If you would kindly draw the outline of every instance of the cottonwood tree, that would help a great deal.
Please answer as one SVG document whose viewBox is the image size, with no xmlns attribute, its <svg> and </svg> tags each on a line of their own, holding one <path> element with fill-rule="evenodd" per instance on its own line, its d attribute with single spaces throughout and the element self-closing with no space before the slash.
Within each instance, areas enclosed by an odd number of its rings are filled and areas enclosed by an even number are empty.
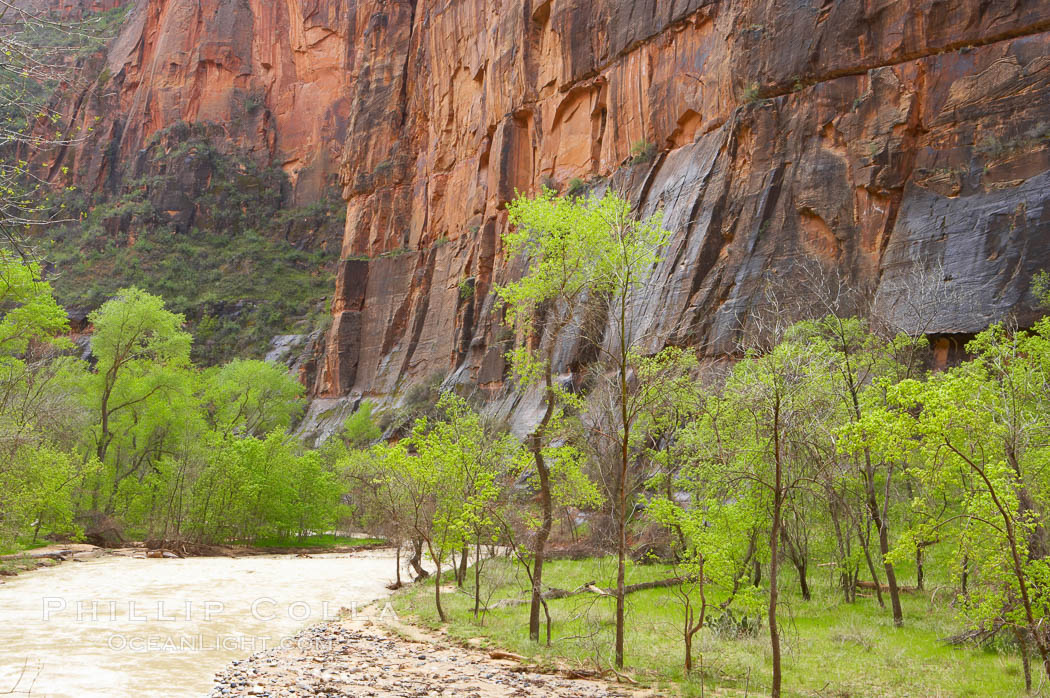
<svg viewBox="0 0 1050 698">
<path fill-rule="evenodd" d="M 224 436 L 241 435 L 262 436 L 274 430 L 286 430 L 304 408 L 304 387 L 281 366 L 258 360 L 236 359 L 224 365 L 203 371 L 201 396 L 209 428 Z"/>
<path fill-rule="evenodd" d="M 520 280 L 498 287 L 495 291 L 506 306 L 508 323 L 516 330 L 523 344 L 510 353 L 512 369 L 520 386 L 526 389 L 537 385 L 542 393 L 543 411 L 526 440 L 535 467 L 540 500 L 541 520 L 531 540 L 531 589 L 529 635 L 534 642 L 539 640 L 546 547 L 553 525 L 554 502 L 551 467 L 546 458 L 553 426 L 572 396 L 556 378 L 555 372 L 566 367 L 556 365 L 556 352 L 572 323 L 578 319 L 584 301 L 595 293 L 595 280 L 609 278 L 603 266 L 608 263 L 609 231 L 608 204 L 558 196 L 553 190 L 546 189 L 535 197 L 520 196 L 508 205 L 510 229 L 502 239 L 507 257 L 523 257 L 526 268 Z"/>
<path fill-rule="evenodd" d="M 941 304 L 966 305 L 966 299 L 943 288 L 944 271 L 937 266 L 929 270 L 925 259 L 912 259 L 913 271 L 895 288 L 892 306 L 881 288 L 878 293 L 856 285 L 821 266 L 803 265 L 800 270 L 807 301 L 818 309 L 819 319 L 803 321 L 791 328 L 797 342 L 822 342 L 834 357 L 831 377 L 849 425 L 858 423 L 867 409 L 878 409 L 885 396 L 884 384 L 920 376 L 925 369 L 928 345 L 926 337 Z M 878 458 L 864 442 L 841 438 L 833 449 L 841 451 L 850 467 L 828 484 L 829 508 L 835 527 L 843 525 L 837 517 L 848 504 L 839 496 L 846 493 L 854 476 L 859 480 L 861 506 L 878 537 L 878 558 L 885 572 L 895 626 L 904 623 L 896 569 L 889 557 L 891 546 L 891 520 L 895 502 L 903 498 L 898 480 L 907 466 L 903 461 Z M 883 605 L 882 588 L 870 551 L 866 533 L 857 531 L 871 573 L 879 605 Z M 916 561 L 921 575 L 921 556 Z M 859 313 L 873 320 L 855 316 Z"/>
<path fill-rule="evenodd" d="M 72 491 L 81 474 L 92 467 L 93 462 L 84 463 L 68 451 L 68 431 L 76 427 L 78 414 L 61 379 L 66 363 L 54 354 L 68 348 L 70 343 L 60 335 L 69 328 L 66 315 L 54 299 L 49 284 L 42 279 L 38 264 L 24 262 L 11 253 L 0 251 L 0 455 L 0 543 L 11 541 L 31 527 L 36 537 L 42 526 L 68 530 L 73 524 Z"/>
<path fill-rule="evenodd" d="M 544 520 L 536 536 L 532 605 L 530 611 L 530 637 L 538 639 L 540 598 L 542 591 L 542 553 L 553 522 L 548 468 L 543 462 L 543 440 L 563 394 L 553 377 L 555 348 L 564 331 L 574 322 L 577 339 L 586 323 L 581 307 L 585 301 L 608 319 L 606 338 L 583 337 L 602 352 L 603 375 L 608 375 L 611 389 L 607 391 L 614 406 L 614 421 L 607 424 L 618 445 L 614 509 L 617 513 L 618 553 L 615 666 L 623 667 L 624 605 L 628 480 L 633 426 L 638 414 L 632 403 L 636 386 L 630 376 L 640 339 L 633 313 L 636 289 L 646 281 L 659 259 L 659 251 L 669 235 L 662 227 L 659 215 L 637 220 L 628 201 L 611 191 L 599 198 L 560 198 L 548 190 L 533 199 L 519 198 L 509 206 L 511 222 L 518 228 L 505 238 L 510 254 L 524 252 L 530 264 L 522 280 L 498 290 L 509 308 L 512 324 L 526 333 L 526 341 L 537 345 L 539 350 L 519 349 L 513 356 L 520 375 L 531 377 L 525 383 L 543 382 L 545 412 L 530 436 L 530 445 L 540 476 L 540 494 Z M 544 326 L 536 333 L 533 323 L 540 308 L 545 314 Z"/>
<path fill-rule="evenodd" d="M 1011 332 L 997 325 L 982 333 L 966 347 L 977 358 L 931 377 L 925 384 L 910 379 L 888 387 L 890 408 L 872 414 L 861 426 L 874 447 L 900 451 L 902 441 L 919 451 L 918 464 L 911 469 L 922 490 L 914 502 L 920 516 L 898 547 L 903 555 L 913 551 L 920 542 L 937 536 L 950 536 L 955 540 L 956 566 L 963 575 L 970 566 L 979 571 L 979 584 L 972 584 L 961 600 L 964 613 L 976 627 L 994 631 L 1003 628 L 1015 630 L 1026 663 L 1026 645 L 1033 642 L 1050 679 L 1050 640 L 1044 626 L 1050 613 L 1045 587 L 1050 571 L 1045 502 L 1048 489 L 1046 465 L 1050 449 L 1050 320 L 1042 319 L 1031 332 Z M 1026 671 L 1026 682 L 1031 689 L 1031 677 Z"/>
<path fill-rule="evenodd" d="M 352 483 L 351 492 L 361 522 L 382 533 L 397 545 L 396 560 L 397 568 L 395 586 L 401 587 L 401 551 L 405 543 L 413 545 L 413 555 L 408 562 L 419 580 L 430 575 L 422 566 L 422 539 L 415 531 L 424 526 L 430 513 L 430 500 L 426 491 L 417 487 L 411 475 L 405 441 L 392 443 L 378 443 L 367 451 L 350 453 L 344 463 L 344 471 Z"/>
<path fill-rule="evenodd" d="M 593 461 L 612 504 L 616 533 L 617 567 L 615 660 L 619 669 L 623 667 L 626 601 L 627 531 L 635 514 L 637 497 L 660 459 L 651 447 L 656 434 L 670 428 L 661 412 L 668 407 L 668 401 L 686 402 L 690 400 L 695 377 L 696 359 L 690 352 L 671 347 L 653 356 L 643 356 L 634 349 L 626 357 L 626 372 L 617 371 L 597 377 L 594 388 L 588 397 L 586 423 Z"/>
<path fill-rule="evenodd" d="M 629 500 L 633 491 L 631 467 L 639 451 L 638 442 L 645 432 L 636 428 L 639 421 L 670 383 L 684 375 L 678 368 L 679 354 L 666 354 L 646 366 L 641 350 L 645 338 L 637 313 L 637 291 L 650 277 L 661 256 L 661 249 L 671 234 L 662 227 L 662 216 L 657 214 L 641 220 L 636 217 L 629 202 L 610 192 L 599 200 L 593 200 L 588 204 L 606 228 L 603 245 L 592 249 L 596 265 L 588 287 L 593 297 L 608 301 L 606 335 L 597 345 L 600 349 L 597 370 L 606 387 L 595 390 L 596 395 L 604 394 L 608 397 L 601 433 L 615 443 L 618 463 L 613 473 L 614 489 L 613 505 L 617 531 L 617 572 L 615 630 L 615 663 L 618 669 L 624 666 L 625 605 L 627 530 L 630 515 Z M 645 373 L 644 379 L 637 379 L 636 373 Z"/>
<path fill-rule="evenodd" d="M 715 609 L 723 614 L 738 609 L 748 613 L 761 602 L 753 587 L 741 588 L 740 579 L 746 572 L 746 562 L 753 552 L 749 550 L 750 533 L 756 525 L 756 509 L 751 498 L 740 496 L 739 490 L 727 477 L 718 456 L 720 450 L 710 445 L 718 440 L 717 422 L 702 404 L 716 398 L 703 394 L 694 382 L 678 385 L 677 395 L 688 403 L 701 403 L 697 410 L 688 410 L 693 419 L 682 431 L 673 451 L 680 464 L 672 471 L 662 471 L 646 483 L 656 494 L 647 508 L 650 518 L 667 528 L 675 545 L 674 567 L 680 582 L 673 592 L 684 609 L 681 630 L 684 648 L 684 669 L 687 676 L 693 671 L 693 642 L 695 636 L 705 625 L 712 611 L 706 588 L 713 586 L 729 593 Z M 696 609 L 694 597 L 699 595 L 700 605 Z"/>
<path fill-rule="evenodd" d="M 705 458 L 718 465 L 711 472 L 730 485 L 740 498 L 752 498 L 768 518 L 769 580 L 767 617 L 772 653 L 772 696 L 781 696 L 782 678 L 780 633 L 777 615 L 779 599 L 779 572 L 782 559 L 782 529 L 786 512 L 801 492 L 819 482 L 821 461 L 813 458 L 813 447 L 827 430 L 827 421 L 834 419 L 835 403 L 826 378 L 831 368 L 831 357 L 817 347 L 782 341 L 766 351 L 750 350 L 733 368 L 716 402 L 707 412 L 714 418 L 710 428 L 716 436 Z"/>
<path fill-rule="evenodd" d="M 314 532 L 330 530 L 343 513 L 342 496 L 345 490 L 338 472 L 325 464 L 317 451 L 303 451 L 295 439 L 278 428 L 261 438 L 216 438 L 209 446 L 210 453 L 205 469 L 193 481 L 185 526 L 200 540 L 215 543 L 233 541 L 251 542 L 262 538 L 301 539 Z"/>
<path fill-rule="evenodd" d="M 442 567 L 450 554 L 468 544 L 476 544 L 478 556 L 483 538 L 495 525 L 490 512 L 500 493 L 517 445 L 509 435 L 496 437 L 486 429 L 482 418 L 459 396 L 447 391 L 439 399 L 436 419 L 418 418 L 408 438 L 396 444 L 379 446 L 376 451 L 383 459 L 385 470 L 375 474 L 375 483 L 385 490 L 384 501 L 404 507 L 404 520 L 412 535 L 424 543 L 436 570 L 434 577 L 435 604 L 440 620 L 448 620 L 441 602 Z M 476 579 L 476 605 L 480 603 L 480 579 Z"/>
<path fill-rule="evenodd" d="M 92 353 L 96 361 L 94 369 L 81 383 L 86 404 L 94 413 L 95 424 L 91 431 L 94 455 L 105 468 L 91 490 L 91 509 L 111 514 L 116 510 L 118 489 L 130 477 L 148 473 L 151 465 L 164 452 L 171 439 L 198 430 L 191 420 L 199 419 L 193 394 L 194 378 L 188 371 L 191 336 L 182 329 L 184 317 L 166 310 L 160 298 L 135 288 L 123 290 L 88 316 L 94 328 L 91 340 Z M 128 481 L 133 487 L 135 479 Z"/>
<path fill-rule="evenodd" d="M 916 354 L 925 346 L 925 338 L 914 338 L 901 334 L 889 340 L 874 335 L 862 319 L 828 315 L 818 320 L 799 323 L 791 328 L 789 336 L 791 340 L 817 347 L 830 358 L 831 389 L 837 394 L 841 414 L 847 424 L 856 424 L 862 421 L 867 411 L 879 408 L 885 399 L 885 383 L 898 381 L 917 371 L 897 359 L 902 356 Z M 862 506 L 878 535 L 878 556 L 886 576 L 894 623 L 897 627 L 904 623 L 899 586 L 894 565 L 888 556 L 891 548 L 891 509 L 899 488 L 896 478 L 904 473 L 906 463 L 889 455 L 889 451 L 873 452 L 866 441 L 844 438 L 838 448 L 849 458 L 853 471 L 859 476 Z M 880 603 L 882 599 L 879 578 L 873 566 L 871 570 Z M 833 487 L 831 494 L 838 494 L 842 490 Z M 842 473 L 840 477 L 849 477 L 848 473 Z M 861 536 L 862 546 L 867 544 Z"/>
<path fill-rule="evenodd" d="M 476 410 L 472 409 L 465 399 L 449 391 L 439 399 L 438 408 L 441 418 L 430 422 L 419 420 L 425 429 L 416 428 L 411 441 L 424 472 L 432 479 L 436 503 L 433 529 L 436 533 L 428 542 L 432 558 L 437 566 L 436 595 L 440 610 L 440 565 L 444 552 L 462 551 L 463 561 L 467 560 L 469 546 L 473 546 L 475 554 L 474 617 L 479 616 L 481 593 L 482 546 L 486 539 L 491 540 L 496 528 L 495 508 L 521 446 L 511 434 L 497 434 Z"/>
</svg>

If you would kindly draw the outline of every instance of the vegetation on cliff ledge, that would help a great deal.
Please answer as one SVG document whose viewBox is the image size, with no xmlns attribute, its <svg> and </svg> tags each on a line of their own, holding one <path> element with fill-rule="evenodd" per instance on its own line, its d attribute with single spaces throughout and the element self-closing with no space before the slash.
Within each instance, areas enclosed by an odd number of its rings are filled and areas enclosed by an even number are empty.
<svg viewBox="0 0 1050 698">
<path fill-rule="evenodd" d="M 217 148 L 209 125 L 178 124 L 156 135 L 144 155 L 143 175 L 124 183 L 117 194 L 105 191 L 92 194 L 77 190 L 64 193 L 59 204 L 75 221 L 48 229 L 51 242 L 46 249 L 53 276 L 56 296 L 63 305 L 86 312 L 101 305 L 119 289 L 132 284 L 163 297 L 171 309 L 186 316 L 195 335 L 194 360 L 213 366 L 234 355 L 261 358 L 273 335 L 311 332 L 326 321 L 330 310 L 325 302 L 334 284 L 334 265 L 339 249 L 329 242 L 340 236 L 346 211 L 341 198 L 331 189 L 317 203 L 289 205 L 290 189 L 285 175 L 279 168 L 262 165 L 241 152 L 227 153 Z"/>
</svg>

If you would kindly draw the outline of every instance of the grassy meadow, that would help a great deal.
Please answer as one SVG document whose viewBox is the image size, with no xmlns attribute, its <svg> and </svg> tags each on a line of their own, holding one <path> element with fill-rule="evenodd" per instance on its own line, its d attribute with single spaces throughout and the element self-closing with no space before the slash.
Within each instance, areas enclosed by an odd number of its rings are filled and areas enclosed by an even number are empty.
<svg viewBox="0 0 1050 698">
<path fill-rule="evenodd" d="M 784 652 L 784 694 L 788 696 L 886 697 L 1015 696 L 1024 694 L 1023 664 L 1013 648 L 997 642 L 986 648 L 951 646 L 941 640 L 962 630 L 952 605 L 953 593 L 942 580 L 927 580 L 927 591 L 904 594 L 905 627 L 894 628 L 889 610 L 880 609 L 874 597 L 863 597 L 847 604 L 826 571 L 811 577 L 812 601 L 803 601 L 790 571 L 783 572 L 780 619 Z M 768 694 L 771 666 L 768 634 L 764 622 L 755 635 L 734 635 L 705 627 L 694 640 L 694 673 L 687 681 L 683 672 L 682 605 L 670 588 L 639 591 L 628 596 L 625 674 L 662 692 L 693 696 L 736 696 Z M 451 572 L 446 577 L 442 601 L 451 622 L 440 624 L 434 606 L 432 580 L 411 585 L 394 596 L 393 605 L 402 619 L 436 629 L 443 627 L 450 639 L 519 653 L 540 664 L 607 670 L 612 664 L 614 598 L 588 594 L 548 601 L 553 623 L 551 647 L 529 642 L 527 603 L 490 611 L 476 621 L 473 616 L 473 573 L 470 569 L 463 589 L 455 591 Z M 605 589 L 615 585 L 615 557 L 551 561 L 545 569 L 545 582 L 553 587 L 572 590 L 592 580 Z M 527 581 L 514 563 L 496 558 L 485 563 L 481 599 L 490 606 L 500 599 L 527 599 Z M 654 564 L 628 567 L 628 584 L 676 576 L 671 566 Z M 709 604 L 717 604 L 721 594 L 709 589 Z M 1032 667 L 1038 682 L 1038 665 Z"/>
</svg>

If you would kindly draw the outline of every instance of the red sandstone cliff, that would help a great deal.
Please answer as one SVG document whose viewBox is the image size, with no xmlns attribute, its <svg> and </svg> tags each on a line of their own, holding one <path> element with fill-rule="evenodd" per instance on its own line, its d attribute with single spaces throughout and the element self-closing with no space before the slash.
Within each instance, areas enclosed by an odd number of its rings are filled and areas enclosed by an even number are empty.
<svg viewBox="0 0 1050 698">
<path fill-rule="evenodd" d="M 361 70 L 351 84 L 353 109 L 341 173 L 349 212 L 331 330 L 314 388 L 320 395 L 391 393 L 406 381 L 452 372 L 462 381 L 498 388 L 503 376 L 500 315 L 488 290 L 508 272 L 498 244 L 506 220 L 501 207 L 515 190 L 534 190 L 543 179 L 603 178 L 628 191 L 644 214 L 662 207 L 674 238 L 643 299 L 639 323 L 661 340 L 726 351 L 771 272 L 786 273 L 801 260 L 816 259 L 854 283 L 874 285 L 891 308 L 906 305 L 915 266 L 944 269 L 939 284 L 959 289 L 967 306 L 944 304 L 926 332 L 969 333 L 1022 306 L 1032 272 L 1050 263 L 1050 6 L 1036 0 L 777 2 L 582 0 L 494 2 L 464 1 L 375 3 L 372 40 L 353 47 Z M 660 152 L 650 162 L 630 164 L 632 143 L 653 142 Z M 474 286 L 470 298 L 459 292 L 464 278 Z"/>
<path fill-rule="evenodd" d="M 100 79 L 69 104 L 69 119 L 85 133 L 91 128 L 93 136 L 70 154 L 66 164 L 76 173 L 77 184 L 99 190 L 114 168 L 133 160 L 153 135 L 179 122 L 214 124 L 221 129 L 220 144 L 245 150 L 261 162 L 278 165 L 287 173 L 299 199 L 315 199 L 338 168 L 347 123 L 353 111 L 349 95 L 352 76 L 349 47 L 356 38 L 348 35 L 354 24 L 352 0 L 277 2 L 267 0 L 137 0 L 119 36 L 111 42 Z M 79 4 L 73 0 L 48 0 L 51 5 Z"/>
<path fill-rule="evenodd" d="M 516 192 L 579 178 L 598 189 L 611 185 L 628 192 L 644 215 L 662 207 L 674 237 L 641 302 L 639 323 L 660 342 L 701 345 L 711 352 L 726 351 L 769 277 L 791 284 L 792 270 L 808 259 L 832 269 L 851 283 L 875 287 L 890 311 L 907 306 L 916 269 L 935 269 L 947 294 L 925 331 L 947 335 L 973 332 L 1012 311 L 1024 317 L 1030 276 L 1050 263 L 1050 5 L 1043 0 L 387 0 L 143 0 L 106 59 L 112 84 L 77 106 L 82 124 L 102 116 L 100 145 L 78 152 L 84 181 L 101 181 L 113 158 L 130 159 L 148 136 L 178 120 L 217 122 L 234 142 L 282 165 L 307 197 L 337 168 L 348 212 L 331 329 L 306 378 L 319 398 L 394 393 L 406 384 L 443 374 L 496 391 L 503 383 L 505 339 L 490 289 L 515 269 L 500 254 L 505 202 Z M 632 146 L 653 143 L 656 157 L 632 164 Z"/>
</svg>

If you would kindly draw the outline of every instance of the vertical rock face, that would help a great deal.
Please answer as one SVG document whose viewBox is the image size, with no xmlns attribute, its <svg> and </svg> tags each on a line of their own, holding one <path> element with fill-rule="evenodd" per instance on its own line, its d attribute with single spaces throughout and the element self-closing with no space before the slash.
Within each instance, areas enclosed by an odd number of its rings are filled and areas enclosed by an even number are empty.
<svg viewBox="0 0 1050 698">
<path fill-rule="evenodd" d="M 662 209 L 673 238 L 636 308 L 636 323 L 653 342 L 700 346 L 713 353 L 729 351 L 769 280 L 790 289 L 803 267 L 818 267 L 874 294 L 903 324 L 921 299 L 915 279 L 936 288 L 941 299 L 918 330 L 947 337 L 970 333 L 1011 312 L 1030 320 L 1029 281 L 1050 260 L 1050 5 L 1042 0 L 400 0 L 141 0 L 107 55 L 105 78 L 69 107 L 75 122 L 95 127 L 92 145 L 72 153 L 81 183 L 101 188 L 115 163 L 133 159 L 152 135 L 179 121 L 219 123 L 229 143 L 284 167 L 300 197 L 314 197 L 328 176 L 337 173 L 348 208 L 331 330 L 303 375 L 318 398 L 389 394 L 438 374 L 499 392 L 508 338 L 492 287 L 519 272 L 520 262 L 502 257 L 506 201 L 547 184 L 600 191 L 612 185 L 629 196 L 643 215 Z M 573 346 L 559 354 L 566 367 L 577 359 Z"/>
<path fill-rule="evenodd" d="M 356 3 L 350 46 L 350 117 L 341 171 L 348 216 L 332 326 L 311 387 L 319 397 L 392 393 L 407 383 L 442 374 L 495 391 L 502 385 L 507 337 L 490 289 L 516 272 L 514 260 L 502 259 L 499 240 L 507 222 L 503 207 L 516 191 L 534 191 L 543 183 L 620 189 L 647 215 L 661 209 L 674 238 L 636 307 L 636 322 L 656 346 L 669 342 L 728 352 L 769 279 L 789 287 L 804 267 L 816 267 L 877 294 L 886 312 L 906 325 L 920 279 L 942 299 L 918 331 L 946 335 L 970 333 L 1011 312 L 1030 319 L 1026 296 L 1032 273 L 1050 263 L 1050 6 L 1039 0 L 911 0 L 900 2 L 781 0 L 483 0 L 362 2 Z M 576 359 L 569 346 L 561 355 L 566 367 Z"/>
<path fill-rule="evenodd" d="M 298 200 L 314 200 L 336 172 L 351 108 L 348 97 L 351 74 L 348 30 L 354 6 L 352 0 L 321 0 L 278 2 L 270 0 L 137 0 L 120 34 L 110 45 L 100 79 L 70 105 L 72 122 L 93 134 L 71 156 L 78 183 L 90 189 L 101 189 L 116 166 L 133 160 L 153 135 L 179 122 L 216 124 L 223 129 L 222 146 L 246 151 L 262 162 L 279 165 L 288 175 Z M 51 5 L 79 4 L 70 0 L 49 0 Z"/>
</svg>

